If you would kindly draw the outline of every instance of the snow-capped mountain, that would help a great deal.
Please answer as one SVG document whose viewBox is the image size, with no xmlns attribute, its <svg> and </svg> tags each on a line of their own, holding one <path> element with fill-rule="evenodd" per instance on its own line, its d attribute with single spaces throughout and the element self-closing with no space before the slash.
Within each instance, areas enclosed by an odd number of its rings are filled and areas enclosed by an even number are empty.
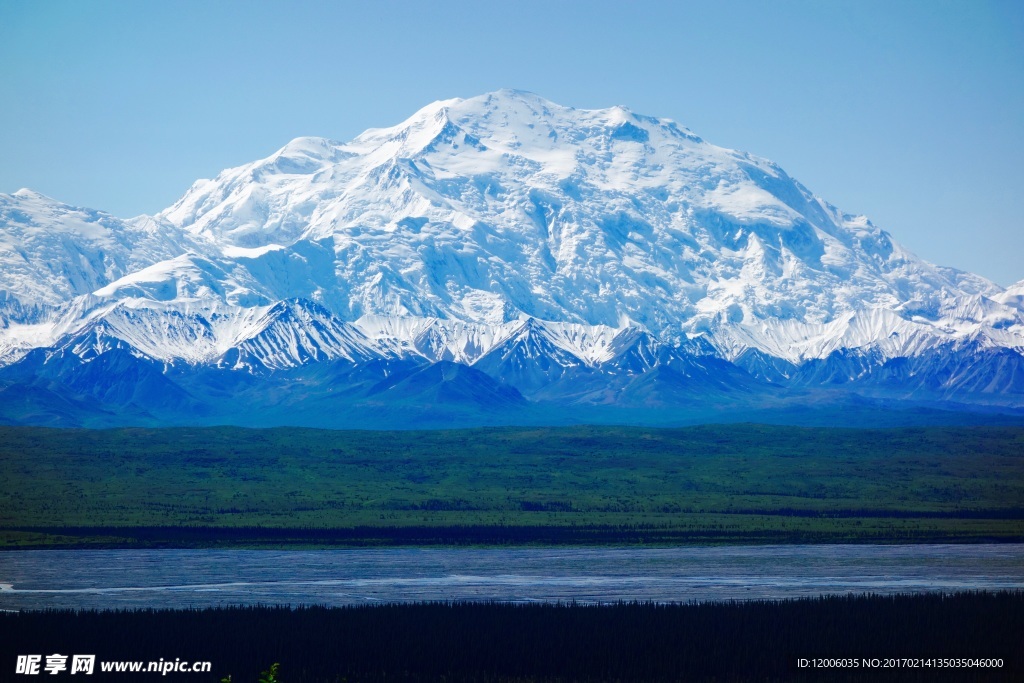
<svg viewBox="0 0 1024 683">
<path fill-rule="evenodd" d="M 0 376 L 9 397 L 32 376 L 32 386 L 74 402 L 83 394 L 63 391 L 55 363 L 87 364 L 117 349 L 145 362 L 201 404 L 211 382 L 219 386 L 292 372 L 307 390 L 330 380 L 362 387 L 361 402 L 384 400 L 374 381 L 401 388 L 454 380 L 503 399 L 594 405 L 666 405 L 728 395 L 738 400 L 835 385 L 870 396 L 1024 405 L 1024 281 L 1006 290 L 978 276 L 926 263 L 865 218 L 842 213 L 766 160 L 712 145 L 670 120 L 637 115 L 623 107 L 578 111 L 521 91 L 501 91 L 477 97 L 434 102 L 394 127 L 369 130 L 348 143 L 299 137 L 268 157 L 195 183 L 178 202 L 155 216 L 121 220 L 97 211 L 71 207 L 29 191 L 0 196 Z M 454 364 L 477 371 L 441 372 L 422 374 L 431 364 Z M 342 366 L 369 368 L 357 381 Z"/>
</svg>

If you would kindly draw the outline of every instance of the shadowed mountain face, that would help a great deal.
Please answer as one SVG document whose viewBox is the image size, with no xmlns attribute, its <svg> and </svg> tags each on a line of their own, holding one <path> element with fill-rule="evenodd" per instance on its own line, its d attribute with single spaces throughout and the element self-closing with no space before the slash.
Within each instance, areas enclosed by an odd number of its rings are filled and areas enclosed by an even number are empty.
<svg viewBox="0 0 1024 683">
<path fill-rule="evenodd" d="M 692 411 L 725 410 L 732 414 L 863 401 L 1009 411 L 1024 409 L 1024 282 L 1005 290 L 980 277 L 921 261 L 864 217 L 846 214 L 814 195 L 770 161 L 712 145 L 671 121 L 638 115 L 622 107 L 577 111 L 516 90 L 432 103 L 395 127 L 369 130 L 348 143 L 299 137 L 269 157 L 196 182 L 180 200 L 160 214 L 127 220 L 64 204 L 27 190 L 0 196 L 0 418 L 13 423 L 254 422 L 347 426 L 362 419 L 402 426 L 415 414 L 430 424 L 613 420 L 673 421 Z"/>
</svg>

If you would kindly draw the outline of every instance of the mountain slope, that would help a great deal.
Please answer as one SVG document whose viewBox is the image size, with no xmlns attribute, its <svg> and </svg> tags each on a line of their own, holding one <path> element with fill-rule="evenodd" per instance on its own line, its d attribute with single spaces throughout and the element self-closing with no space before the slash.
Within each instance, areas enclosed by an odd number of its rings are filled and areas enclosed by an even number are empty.
<svg viewBox="0 0 1024 683">
<path fill-rule="evenodd" d="M 434 102 L 393 127 L 368 130 L 350 142 L 300 137 L 265 158 L 196 182 L 175 204 L 155 216 L 126 220 L 57 202 L 27 190 L 0 196 L 0 360 L 8 397 L 20 384 L 33 387 L 31 400 L 10 400 L 11 415 L 44 412 L 48 400 L 65 417 L 80 409 L 81 376 L 99 382 L 98 367 L 155 387 L 149 368 L 168 377 L 169 410 L 219 411 L 218 402 L 244 395 L 236 410 L 267 410 L 283 421 L 305 404 L 353 408 L 375 385 L 399 387 L 393 405 L 460 404 L 460 411 L 519 406 L 523 396 L 547 406 L 672 407 L 705 403 L 745 407 L 814 400 L 818 389 L 896 400 L 1024 407 L 1024 282 L 1005 289 L 974 275 L 930 264 L 914 256 L 866 218 L 844 214 L 765 159 L 710 144 L 670 120 L 638 115 L 623 107 L 578 111 L 525 92 L 505 90 L 477 97 Z M 99 392 L 106 410 L 149 411 L 127 390 Z M 66 370 L 104 359 L 93 373 Z"/>
<path fill-rule="evenodd" d="M 333 239 L 335 255 L 334 286 L 347 294 L 339 299 L 324 291 L 322 303 L 345 320 L 368 314 L 430 316 L 493 324 L 528 315 L 538 319 L 618 326 L 629 319 L 668 339 L 712 329 L 717 325 L 780 319 L 825 325 L 852 310 L 886 309 L 926 325 L 958 313 L 961 297 L 997 297 L 1001 289 L 983 279 L 919 261 L 864 218 L 846 215 L 819 199 L 768 161 L 708 144 L 670 121 L 638 116 L 621 107 L 589 112 L 562 107 L 525 92 L 502 91 L 481 97 L 432 103 L 396 127 L 368 131 L 349 143 L 299 138 L 264 160 L 226 171 L 213 181 L 201 181 L 160 217 L 190 232 L 233 247 L 257 248 L 308 240 Z M 317 299 L 312 289 L 290 294 Z"/>
<path fill-rule="evenodd" d="M 27 308 L 58 306 L 78 296 L 88 294 L 126 275 L 153 264 L 184 253 L 194 243 L 189 234 L 166 222 L 146 216 L 126 221 L 102 212 L 63 204 L 33 191 L 24 189 L 10 195 L 0 195 L 0 289 L 5 295 L 6 308 L 0 309 L 8 319 L 22 319 L 12 300 Z"/>
</svg>

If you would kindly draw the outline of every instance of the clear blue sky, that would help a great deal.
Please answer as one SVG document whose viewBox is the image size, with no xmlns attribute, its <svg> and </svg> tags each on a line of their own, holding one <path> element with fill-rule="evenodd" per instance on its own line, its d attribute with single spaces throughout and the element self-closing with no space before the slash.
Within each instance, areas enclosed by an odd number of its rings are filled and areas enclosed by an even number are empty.
<svg viewBox="0 0 1024 683">
<path fill-rule="evenodd" d="M 530 0 L 511 2 L 245 2 L 230 0 L 136 2 L 0 0 L 0 193 L 29 187 L 70 203 L 99 208 L 124 217 L 155 212 L 172 203 L 194 180 L 267 155 L 297 135 L 319 135 L 346 141 L 366 128 L 395 124 L 429 101 L 511 87 L 530 90 L 562 104 L 586 108 L 623 104 L 640 113 L 673 118 L 713 143 L 771 158 L 815 192 L 847 211 L 866 214 L 916 253 L 932 261 L 977 272 L 1005 285 L 1024 278 L 1024 1 L 898 2 L 851 1 L 679 2 Z"/>
</svg>

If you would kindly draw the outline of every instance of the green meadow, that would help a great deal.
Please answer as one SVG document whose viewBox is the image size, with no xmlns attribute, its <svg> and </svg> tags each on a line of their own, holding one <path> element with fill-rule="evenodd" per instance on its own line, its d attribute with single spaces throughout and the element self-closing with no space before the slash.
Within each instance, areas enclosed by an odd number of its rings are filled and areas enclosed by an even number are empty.
<svg viewBox="0 0 1024 683">
<path fill-rule="evenodd" d="M 303 429 L 182 428 L 94 430 L 0 427 L 0 547 L 334 545 L 408 543 L 521 543 L 954 542 L 1024 540 L 1024 427 L 939 427 L 866 430 L 769 426 L 747 424 L 663 429 L 620 427 L 498 428 L 446 431 L 334 431 Z"/>
</svg>

